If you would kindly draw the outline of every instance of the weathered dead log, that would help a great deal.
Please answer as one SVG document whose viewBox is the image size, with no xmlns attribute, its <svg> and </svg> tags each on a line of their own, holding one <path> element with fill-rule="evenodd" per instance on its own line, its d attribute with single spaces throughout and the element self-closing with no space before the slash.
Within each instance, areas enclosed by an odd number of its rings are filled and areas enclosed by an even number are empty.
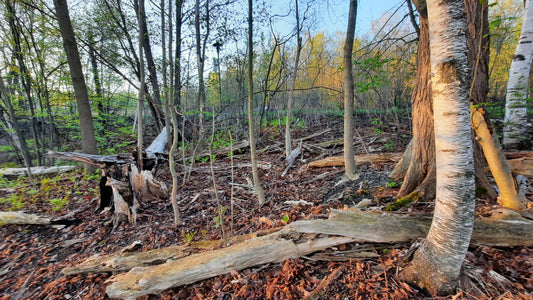
<svg viewBox="0 0 533 300">
<path fill-rule="evenodd" d="M 68 225 L 75 224 L 80 221 L 76 219 L 67 219 L 67 217 L 53 218 L 46 216 L 21 212 L 0 212 L 0 225 L 8 225 L 12 224 L 23 225 Z"/>
<path fill-rule="evenodd" d="M 66 172 L 74 170 L 77 166 L 42 166 L 38 167 L 31 167 L 31 175 L 41 175 L 54 174 Z M 0 174 L 6 176 L 10 176 L 17 177 L 21 175 L 28 176 L 28 168 L 0 168 Z"/>
<path fill-rule="evenodd" d="M 119 272 L 128 271 L 135 267 L 151 266 L 161 264 L 169 260 L 176 260 L 192 254 L 216 249 L 224 246 L 224 240 L 214 240 L 208 241 L 193 242 L 186 245 L 172 246 L 159 249 L 150 250 L 145 252 L 125 252 L 121 251 L 107 255 L 96 255 L 75 266 L 65 268 L 60 272 L 65 275 L 70 275 L 88 273 L 96 273 Z M 271 229 L 233 237 L 227 241 L 231 244 L 235 244 L 261 236 L 263 236 L 278 231 L 278 229 Z"/>
<path fill-rule="evenodd" d="M 36 225 L 50 225 L 52 220 L 48 217 L 34 214 L 30 214 L 22 212 L 0 212 L 0 224 L 4 225 L 5 224 L 13 224 Z"/>
<path fill-rule="evenodd" d="M 104 156 L 100 155 L 94 155 L 82 153 L 72 152 L 58 152 L 49 150 L 46 155 L 52 157 L 72 161 L 76 161 L 96 166 L 103 167 L 107 165 L 111 165 L 116 164 L 120 165 L 133 163 L 133 156 L 129 153 L 125 153 L 113 155 L 108 155 Z"/>
<path fill-rule="evenodd" d="M 164 127 L 159 134 L 150 145 L 146 148 L 145 152 L 147 156 L 147 158 L 151 159 L 155 159 L 157 154 L 162 154 L 165 152 L 165 148 L 168 142 L 168 138 L 167 129 L 168 128 Z"/>
<path fill-rule="evenodd" d="M 352 238 L 342 237 L 330 237 L 311 239 L 297 244 L 289 237 L 285 237 L 278 232 L 265 236 L 246 241 L 229 247 L 203 253 L 194 254 L 183 259 L 167 262 L 156 266 L 135 268 L 127 273 L 114 276 L 106 282 L 110 283 L 106 289 L 107 293 L 111 298 L 134 299 L 140 296 L 150 294 L 158 294 L 167 289 L 191 283 L 227 273 L 233 270 L 239 270 L 272 262 L 280 262 L 289 258 L 294 258 L 334 246 L 351 242 Z"/>
<path fill-rule="evenodd" d="M 374 153 L 370 154 L 356 155 L 355 160 L 356 164 L 371 163 L 397 163 L 400 159 L 403 153 Z M 313 168 L 325 167 L 344 166 L 344 158 L 341 156 L 337 156 L 335 157 L 327 157 L 327 158 L 315 161 L 309 163 L 308 166 Z"/>
</svg>

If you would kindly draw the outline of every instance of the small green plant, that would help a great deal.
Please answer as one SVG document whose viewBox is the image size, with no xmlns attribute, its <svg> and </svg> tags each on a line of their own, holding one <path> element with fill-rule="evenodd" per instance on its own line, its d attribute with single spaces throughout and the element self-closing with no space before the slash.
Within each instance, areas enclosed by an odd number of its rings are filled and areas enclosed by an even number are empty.
<svg viewBox="0 0 533 300">
<path fill-rule="evenodd" d="M 62 198 L 58 198 L 50 199 L 49 201 L 52 206 L 52 208 L 54 211 L 58 211 L 62 209 L 69 201 L 68 200 L 69 195 L 67 194 Z"/>
<path fill-rule="evenodd" d="M 184 232 L 186 231 L 182 229 L 182 231 L 181 232 L 184 239 L 184 242 L 187 244 L 191 243 L 193 239 L 196 234 L 196 231 L 188 232 Z"/>
<path fill-rule="evenodd" d="M 219 208 L 220 209 L 216 211 L 217 215 L 213 220 L 215 221 L 215 228 L 219 228 L 222 224 L 222 219 L 221 221 L 220 215 L 221 217 L 228 208 L 224 206 L 222 206 Z"/>
<path fill-rule="evenodd" d="M 401 186 L 403 182 L 389 181 L 389 184 L 388 182 L 387 187 L 392 188 L 396 188 Z"/>
<path fill-rule="evenodd" d="M 372 119 L 371 120 L 371 124 L 375 125 L 377 127 L 372 127 L 372 130 L 374 130 L 376 135 L 383 133 L 383 129 L 382 131 L 381 127 L 383 124 L 384 123 L 380 120 L 381 119 L 377 117 Z"/>
<path fill-rule="evenodd" d="M 282 221 L 285 223 L 289 223 L 290 217 L 288 215 L 284 215 L 282 218 Z"/>
<path fill-rule="evenodd" d="M 389 142 L 385 143 L 386 151 L 390 152 L 394 152 L 394 142 L 392 141 L 387 141 Z"/>
<path fill-rule="evenodd" d="M 22 200 L 22 195 L 18 194 L 13 194 L 6 198 L 0 198 L 0 204 L 9 204 L 10 206 L 8 210 L 12 211 L 17 210 L 18 210 L 24 207 L 24 203 Z"/>
</svg>

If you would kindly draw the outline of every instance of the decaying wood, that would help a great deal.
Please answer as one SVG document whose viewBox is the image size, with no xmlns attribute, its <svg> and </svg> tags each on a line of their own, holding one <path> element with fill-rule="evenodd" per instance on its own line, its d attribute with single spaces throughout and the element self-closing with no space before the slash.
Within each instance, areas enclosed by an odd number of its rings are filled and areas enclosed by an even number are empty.
<svg viewBox="0 0 533 300">
<path fill-rule="evenodd" d="M 337 245 L 352 242 L 392 243 L 408 241 L 426 236 L 431 222 L 431 216 L 423 214 L 412 215 L 384 212 L 341 211 L 333 210 L 329 220 L 308 220 L 292 222 L 280 231 L 253 239 L 221 249 L 195 254 L 176 260 L 167 260 L 159 265 L 134 268 L 128 273 L 115 276 L 108 281 L 112 284 L 107 287 L 107 292 L 110 297 L 128 299 L 133 299 L 139 296 L 149 294 L 157 294 L 169 288 L 191 283 L 225 273 L 271 262 L 278 262 L 288 258 L 301 256 Z M 512 212 L 504 214 L 499 210 L 492 215 L 476 218 L 471 244 L 497 246 L 533 246 L 533 221 L 522 218 L 519 214 Z"/>
<path fill-rule="evenodd" d="M 70 215 L 66 215 L 58 218 L 52 218 L 48 216 L 41 215 L 21 212 L 16 211 L 14 212 L 0 212 L 0 225 L 8 225 L 12 224 L 21 225 L 52 225 L 50 226 L 59 225 L 68 225 L 75 224 L 79 223 L 79 220 L 74 218 L 70 218 Z"/>
<path fill-rule="evenodd" d="M 151 172 L 146 170 L 139 172 L 137 167 L 135 165 L 131 165 L 130 168 L 131 169 L 130 176 L 130 182 L 136 201 L 143 201 L 151 199 L 157 200 L 162 199 L 168 199 L 169 197 L 168 189 L 165 183 L 155 180 Z"/>
<path fill-rule="evenodd" d="M 118 164 L 128 164 L 133 163 L 133 157 L 131 153 L 125 153 L 113 155 L 108 155 L 104 156 L 100 155 L 94 155 L 82 153 L 72 152 L 58 152 L 49 150 L 46 155 L 52 157 L 72 161 L 76 161 L 96 166 L 103 167 L 107 165 Z"/>
<path fill-rule="evenodd" d="M 37 225 L 50 225 L 52 220 L 48 217 L 34 214 L 30 214 L 22 212 L 0 212 L 0 224 L 14 224 Z"/>
<path fill-rule="evenodd" d="M 158 294 L 167 289 L 174 287 L 192 283 L 201 280 L 227 273 L 233 270 L 239 270 L 272 262 L 279 262 L 289 258 L 294 258 L 334 246 L 351 242 L 352 238 L 342 237 L 330 237 L 311 239 L 297 244 L 290 238 L 286 238 L 279 232 L 269 235 L 260 237 L 222 249 L 191 255 L 183 259 L 169 261 L 157 266 L 134 268 L 127 273 L 114 276 L 108 280 L 107 293 L 111 298 L 134 299 L 140 296 L 150 294 Z"/>
<path fill-rule="evenodd" d="M 194 242 L 186 245 L 172 246 L 159 249 L 150 250 L 145 252 L 126 252 L 121 251 L 107 255 L 96 255 L 75 266 L 65 268 L 60 272 L 65 275 L 70 275 L 88 273 L 100 273 L 128 271 L 135 267 L 151 266 L 161 264 L 169 260 L 176 260 L 194 253 L 202 252 L 216 249 L 224 245 L 224 240 L 206 241 Z M 228 240 L 230 244 L 235 244 L 272 233 L 280 230 L 279 229 L 270 229 L 233 237 Z"/>
<path fill-rule="evenodd" d="M 38 167 L 31 167 L 31 175 L 41 175 L 54 174 L 66 172 L 74 170 L 77 166 L 42 166 Z M 28 176 L 28 168 L 0 168 L 0 174 L 6 176 L 12 176 L 17 177 L 21 175 Z"/>
<path fill-rule="evenodd" d="M 281 176 L 285 176 L 288 171 L 294 163 L 296 159 L 302 152 L 302 146 L 301 141 L 299 146 L 300 147 L 298 147 L 292 151 L 290 155 L 286 158 L 287 164 L 287 165 L 284 171 Z"/>
<path fill-rule="evenodd" d="M 533 177 L 533 157 L 527 156 L 525 157 L 512 159 L 508 160 L 508 162 L 510 166 L 512 171 L 516 174 Z"/>
<path fill-rule="evenodd" d="M 154 159 L 156 158 L 156 154 L 162 154 L 165 152 L 165 148 L 168 142 L 168 140 L 167 127 L 164 127 L 159 134 L 150 145 L 146 148 L 145 152 L 147 156 L 147 158 Z"/>
<path fill-rule="evenodd" d="M 373 153 L 371 154 L 356 155 L 355 160 L 356 164 L 370 163 L 395 163 L 399 161 L 403 153 Z M 309 163 L 308 167 L 314 168 L 325 167 L 344 166 L 344 158 L 341 156 L 337 156 L 335 157 L 329 157 Z"/>
</svg>

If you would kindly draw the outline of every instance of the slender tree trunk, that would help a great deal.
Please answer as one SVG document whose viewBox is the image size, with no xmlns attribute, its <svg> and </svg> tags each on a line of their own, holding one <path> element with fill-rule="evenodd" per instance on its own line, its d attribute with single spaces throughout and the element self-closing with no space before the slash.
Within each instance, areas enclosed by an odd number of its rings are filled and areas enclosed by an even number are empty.
<svg viewBox="0 0 533 300">
<path fill-rule="evenodd" d="M 71 23 L 66 0 L 54 0 L 54 4 L 63 41 L 63 45 L 66 53 L 76 98 L 79 114 L 82 142 L 82 149 L 84 153 L 91 154 L 96 154 L 98 153 L 94 130 L 92 115 L 88 94 L 78 50 L 73 29 Z"/>
<path fill-rule="evenodd" d="M 473 228 L 475 201 L 475 183 L 469 102 L 469 87 L 468 64 L 465 33 L 466 21 L 464 17 L 464 0 L 436 0 L 428 2 L 428 10 L 431 50 L 432 87 L 435 132 L 436 159 L 439 163 L 437 167 L 437 189 L 435 209 L 432 225 L 426 239 L 417 251 L 411 264 L 402 275 L 408 280 L 426 288 L 434 295 L 446 295 L 454 292 L 459 283 L 459 278 L 464 258 L 468 249 Z"/>
<path fill-rule="evenodd" d="M 527 116 L 528 79 L 533 58 L 533 7 L 530 0 L 525 0 L 525 6 L 521 32 L 519 42 L 513 57 L 511 64 L 506 97 L 505 114 L 503 136 L 503 148 L 527 149 L 531 149 L 531 141 L 528 133 Z"/>
<path fill-rule="evenodd" d="M 354 90 L 352 53 L 354 40 L 357 11 L 357 0 L 350 0 L 349 15 L 348 24 L 345 43 L 343 52 L 344 54 L 343 62 L 344 92 L 344 150 L 345 172 L 345 179 L 350 180 L 356 180 L 359 176 L 355 165 L 353 145 L 354 133 L 354 119 L 353 115 L 354 111 Z"/>
<path fill-rule="evenodd" d="M 155 64 L 152 53 L 148 30 L 146 20 L 146 16 L 144 4 L 144 1 L 136 0 L 134 2 L 134 7 L 137 12 L 141 14 L 138 18 L 139 24 L 139 28 L 142 28 L 143 34 L 141 38 L 142 46 L 144 50 L 144 55 L 145 55 L 147 67 L 149 75 L 149 80 L 152 86 L 152 90 L 155 101 L 150 107 L 155 118 L 155 124 L 157 128 L 158 132 L 161 131 L 161 121 L 162 117 L 158 111 L 161 111 L 161 94 L 157 76 L 157 72 Z M 147 93 L 147 90 L 145 86 L 145 93 Z"/>
<path fill-rule="evenodd" d="M 296 28 L 297 46 L 293 73 L 291 78 L 289 96 L 287 106 L 287 112 L 285 128 L 285 147 L 286 157 L 288 158 L 291 153 L 292 149 L 291 140 L 291 119 L 294 94 L 300 57 L 302 46 L 302 39 L 300 35 L 301 30 L 300 25 L 299 11 L 298 0 L 296 0 L 295 3 L 296 12 L 295 10 L 296 18 Z"/>
<path fill-rule="evenodd" d="M 172 122 L 174 126 L 172 144 L 169 153 L 169 166 L 172 177 L 172 188 L 171 199 L 174 215 L 174 224 L 179 224 L 180 220 L 180 214 L 177 202 L 178 194 L 178 175 L 175 169 L 175 159 L 177 151 L 179 134 L 177 113 L 176 112 L 178 103 L 181 96 L 181 67 L 180 63 L 181 59 L 181 35 L 182 13 L 183 0 L 175 0 L 177 18 L 176 21 L 176 47 L 175 68 L 176 83 L 170 94 L 170 111 Z M 174 92 L 176 96 L 172 95 Z M 172 43 L 170 43 L 170 48 Z"/>
<path fill-rule="evenodd" d="M 144 169 L 143 168 L 143 108 L 143 104 L 145 96 L 145 71 L 144 64 L 143 43 L 145 33 L 144 30 L 144 26 L 139 25 L 139 42 L 138 48 L 139 62 L 139 67 L 140 87 L 138 93 L 138 102 L 137 109 L 138 113 L 137 122 L 137 130 L 138 134 L 137 139 L 137 164 L 140 170 Z M 139 24 L 143 22 L 141 19 L 144 14 L 144 0 L 138 0 L 139 4 L 137 8 L 137 15 Z"/>
<path fill-rule="evenodd" d="M 27 169 L 28 175 L 32 183 L 34 183 L 33 177 L 31 171 L 32 164 L 31 163 L 31 159 L 28 147 L 19 125 L 11 102 L 11 98 L 3 79 L 2 75 L 0 73 L 0 97 L 3 101 L 7 109 L 8 115 L 15 133 L 14 141 L 19 148 L 22 154 L 24 163 Z"/>
<path fill-rule="evenodd" d="M 37 126 L 38 121 L 35 112 L 35 105 L 33 99 L 31 90 L 33 85 L 33 80 L 27 68 L 22 49 L 21 29 L 17 19 L 17 14 L 14 5 L 11 1 L 5 1 L 5 7 L 6 5 L 8 23 L 12 34 L 14 45 L 14 54 L 18 64 L 19 74 L 24 91 L 27 99 L 31 117 L 31 131 L 33 139 L 34 139 L 38 165 L 42 165 L 42 153 L 40 149 L 40 141 Z"/>
<path fill-rule="evenodd" d="M 197 61 L 198 75 L 198 81 L 199 87 L 197 101 L 197 106 L 200 112 L 199 119 L 199 123 L 200 133 L 204 131 L 203 122 L 204 117 L 203 114 L 204 106 L 206 102 L 206 95 L 204 79 L 204 75 L 206 42 L 209 35 L 210 30 L 209 15 L 210 14 L 209 7 L 209 0 L 206 0 L 205 7 L 206 15 L 205 17 L 206 31 L 202 41 L 200 23 L 201 16 L 200 11 L 200 0 L 196 0 L 195 9 L 195 28 L 196 50 Z"/>
<path fill-rule="evenodd" d="M 253 111 L 253 60 L 254 62 L 253 53 L 253 0 L 248 0 L 248 118 L 250 147 L 252 167 L 252 172 L 254 184 L 254 188 L 258 197 L 259 204 L 263 205 L 265 201 L 264 189 L 262 188 L 258 172 L 256 157 L 256 146 Z"/>
</svg>

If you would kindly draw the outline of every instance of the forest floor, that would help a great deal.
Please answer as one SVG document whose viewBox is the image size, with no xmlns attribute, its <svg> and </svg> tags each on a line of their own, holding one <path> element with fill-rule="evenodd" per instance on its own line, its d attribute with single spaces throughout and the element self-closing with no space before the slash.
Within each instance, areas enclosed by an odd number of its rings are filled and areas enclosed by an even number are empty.
<svg viewBox="0 0 533 300">
<path fill-rule="evenodd" d="M 26 212 L 39 213 L 57 217 L 68 215 L 79 220 L 79 224 L 58 228 L 30 225 L 0 225 L 0 299 L 105 299 L 105 281 L 113 274 L 96 274 L 65 276 L 60 273 L 63 268 L 75 265 L 96 254 L 107 254 L 119 251 L 135 241 L 142 241 L 142 251 L 174 245 L 222 238 L 217 202 L 208 161 L 198 164 L 186 183 L 179 186 L 179 201 L 183 224 L 174 226 L 171 201 L 141 202 L 137 225 L 123 224 L 114 230 L 110 221 L 112 213 L 98 213 L 98 176 L 84 176 L 81 171 L 41 179 L 40 186 L 16 185 L 0 190 L 0 212 L 17 207 Z M 307 136 L 330 127 L 331 131 L 304 142 L 303 154 L 285 176 L 280 177 L 285 168 L 281 136 L 274 130 L 264 135 L 259 146 L 259 161 L 270 163 L 270 169 L 259 169 L 267 197 L 265 205 L 259 207 L 255 196 L 247 186 L 252 173 L 249 167 L 234 168 L 233 186 L 230 159 L 227 155 L 215 158 L 214 167 L 218 196 L 223 206 L 225 235 L 234 236 L 283 226 L 296 220 L 327 218 L 330 209 L 350 207 L 365 199 L 372 199 L 372 209 L 382 209 L 394 199 L 399 187 L 387 178 L 395 163 L 360 164 L 361 178 L 355 182 L 336 185 L 341 179 L 343 167 L 307 168 L 306 164 L 321 157 L 342 155 L 342 145 L 321 149 L 315 146 L 323 142 L 342 138 L 342 122 L 328 120 L 310 128 L 295 130 L 294 138 Z M 142 299 L 433 299 L 424 292 L 406 284 L 397 276 L 407 262 L 403 256 L 410 247 L 410 243 L 400 244 L 346 244 L 335 249 L 348 253 L 351 248 L 362 247 L 378 256 L 366 259 L 354 259 L 349 256 L 324 255 L 320 258 L 304 257 L 237 271 L 164 292 L 161 297 L 143 295 Z M 452 299 L 533 299 L 533 248 L 521 247 L 510 248 L 500 247 L 473 246 L 469 249 L 466 266 L 473 270 L 479 270 L 479 282 L 473 283 L 476 288 L 459 292 Z M 406 128 L 367 123 L 366 127 L 359 126 L 359 133 L 364 143 L 356 143 L 356 153 L 402 152 L 410 137 Z M 422 211 L 431 212 L 434 203 L 426 202 L 402 208 L 404 212 Z M 168 167 L 162 166 L 156 174 L 157 178 L 171 185 Z M 249 162 L 249 152 L 234 154 L 234 163 Z M 497 204 L 478 198 L 477 210 L 481 211 Z M 229 209 L 231 197 L 234 201 L 234 216 L 232 222 Z M 179 170 L 181 179 L 184 175 L 183 168 Z M 297 205 L 288 201 L 301 201 Z"/>
</svg>

